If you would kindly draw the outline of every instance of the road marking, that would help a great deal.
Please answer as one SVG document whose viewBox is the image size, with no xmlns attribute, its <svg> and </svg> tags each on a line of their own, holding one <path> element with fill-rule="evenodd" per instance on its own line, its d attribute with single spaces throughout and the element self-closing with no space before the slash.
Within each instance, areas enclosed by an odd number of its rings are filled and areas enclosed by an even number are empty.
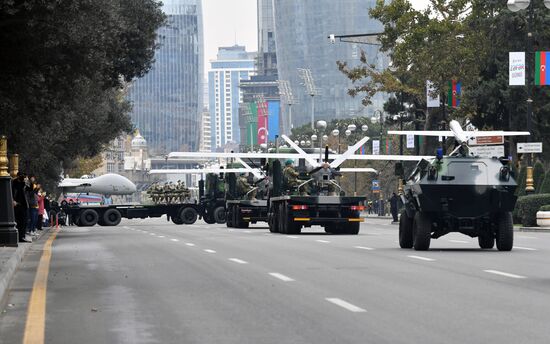
<svg viewBox="0 0 550 344">
<path fill-rule="evenodd" d="M 507 277 L 519 279 L 523 279 L 527 278 L 527 277 L 514 274 L 503 272 L 495 270 L 482 270 L 488 273 L 499 275 Z"/>
<path fill-rule="evenodd" d="M 249 263 L 245 261 L 240 259 L 234 258 L 229 258 L 228 260 L 232 261 L 239 264 L 247 264 Z"/>
<path fill-rule="evenodd" d="M 316 240 L 317 242 L 324 243 L 330 243 L 330 241 L 324 240 Z"/>
<path fill-rule="evenodd" d="M 513 245 L 513 249 L 525 250 L 532 251 L 537 251 L 537 249 L 533 248 L 526 247 L 514 246 Z"/>
<path fill-rule="evenodd" d="M 448 240 L 449 242 L 456 243 L 469 243 L 468 241 L 460 240 Z"/>
<path fill-rule="evenodd" d="M 252 233 L 252 231 L 248 230 L 246 230 L 242 232 L 246 233 Z"/>
<path fill-rule="evenodd" d="M 52 232 L 43 247 L 43 253 L 40 259 L 37 270 L 29 303 L 23 341 L 24 344 L 37 343 L 44 343 L 45 335 L 46 300 L 47 292 L 48 277 L 52 252 L 52 244 L 56 237 L 59 230 L 57 230 Z"/>
<path fill-rule="evenodd" d="M 287 235 L 286 237 L 289 238 L 296 239 L 300 238 L 297 236 Z"/>
<path fill-rule="evenodd" d="M 147 234 L 145 233 L 149 233 L 150 232 L 144 231 L 141 232 Z"/>
<path fill-rule="evenodd" d="M 366 310 L 356 306 L 341 299 L 337 298 L 326 298 L 325 300 L 348 310 L 352 312 L 366 312 Z"/>
<path fill-rule="evenodd" d="M 288 282 L 295 281 L 295 280 L 289 277 L 279 273 L 273 272 L 268 274 L 270 275 L 285 282 Z"/>
<path fill-rule="evenodd" d="M 374 248 L 359 246 L 355 246 L 355 248 L 359 249 L 368 250 L 374 250 Z"/>
<path fill-rule="evenodd" d="M 161 235 L 159 236 L 157 237 L 159 238 L 164 238 L 166 237 Z"/>
<path fill-rule="evenodd" d="M 177 242 L 180 240 L 176 239 L 169 239 L 172 241 Z"/>
<path fill-rule="evenodd" d="M 205 252 L 210 253 L 216 253 L 216 251 L 211 249 L 204 249 Z"/>
<path fill-rule="evenodd" d="M 426 261 L 435 261 L 435 259 L 419 256 L 413 255 L 412 255 L 407 256 L 410 258 Z"/>
<path fill-rule="evenodd" d="M 155 236 L 157 234 L 153 233 L 150 233 L 151 236 Z"/>
<path fill-rule="evenodd" d="M 192 247 L 196 245 L 192 243 L 186 243 L 186 245 Z"/>
</svg>

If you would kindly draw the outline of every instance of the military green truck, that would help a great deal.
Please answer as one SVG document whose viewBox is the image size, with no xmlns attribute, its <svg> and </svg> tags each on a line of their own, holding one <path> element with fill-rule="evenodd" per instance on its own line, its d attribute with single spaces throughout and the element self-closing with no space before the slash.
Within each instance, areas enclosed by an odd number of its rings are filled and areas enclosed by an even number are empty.
<svg viewBox="0 0 550 344">
<path fill-rule="evenodd" d="M 222 224 L 226 222 L 225 206 L 225 185 L 223 172 L 222 174 L 207 173 L 205 180 L 199 180 L 199 203 L 201 206 L 202 211 L 199 216 L 208 224 L 213 224 L 215 223 Z"/>
<path fill-rule="evenodd" d="M 324 227 L 325 232 L 332 234 L 345 234 L 358 235 L 360 228 L 360 223 L 365 220 L 359 214 L 365 208 L 362 204 L 367 198 L 360 196 L 347 196 L 333 176 L 338 172 L 327 169 L 307 167 L 304 159 L 299 159 L 299 163 L 296 169 L 299 175 L 297 182 L 288 180 L 283 174 L 283 168 L 280 160 L 274 160 L 269 163 L 269 174 L 271 181 L 267 200 L 269 229 L 272 233 L 293 234 L 301 233 L 302 228 L 317 225 Z M 319 154 L 319 149 L 304 149 L 307 154 L 315 153 Z M 328 148 L 325 148 L 325 162 L 328 162 Z"/>
</svg>

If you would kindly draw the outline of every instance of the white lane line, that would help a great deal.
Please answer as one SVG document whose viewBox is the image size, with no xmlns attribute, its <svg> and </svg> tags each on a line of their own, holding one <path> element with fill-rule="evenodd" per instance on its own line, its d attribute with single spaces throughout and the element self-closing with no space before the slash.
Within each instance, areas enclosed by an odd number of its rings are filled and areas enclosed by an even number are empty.
<svg viewBox="0 0 550 344">
<path fill-rule="evenodd" d="M 356 306 L 341 299 L 337 298 L 326 298 L 325 300 L 348 310 L 352 312 L 366 312 L 366 310 Z"/>
<path fill-rule="evenodd" d="M 153 233 L 150 233 L 151 236 L 155 236 L 157 234 Z"/>
<path fill-rule="evenodd" d="M 174 239 L 169 239 L 172 241 L 177 242 L 180 240 L 176 239 L 172 238 Z"/>
<path fill-rule="evenodd" d="M 289 238 L 296 239 L 300 238 L 297 236 L 287 235 L 286 237 Z"/>
<path fill-rule="evenodd" d="M 449 242 L 456 243 L 469 243 L 468 241 L 460 240 L 448 240 Z"/>
<path fill-rule="evenodd" d="M 242 232 L 246 233 L 252 233 L 252 231 L 248 230 L 246 230 Z"/>
<path fill-rule="evenodd" d="M 533 248 L 525 247 L 517 246 L 513 246 L 513 249 L 525 250 L 532 251 L 537 251 L 537 249 Z"/>
<path fill-rule="evenodd" d="M 186 245 L 192 247 L 196 245 L 192 243 L 186 243 Z"/>
<path fill-rule="evenodd" d="M 216 253 L 216 251 L 211 249 L 204 249 L 205 252 L 210 253 Z"/>
<path fill-rule="evenodd" d="M 359 246 L 355 246 L 355 248 L 365 250 L 374 250 L 374 248 Z"/>
<path fill-rule="evenodd" d="M 159 236 L 157 237 L 159 238 L 164 238 L 166 237 L 161 235 Z"/>
<path fill-rule="evenodd" d="M 410 255 L 407 257 L 414 259 L 416 259 L 426 261 L 435 261 L 435 259 L 419 256 L 414 255 Z"/>
<path fill-rule="evenodd" d="M 270 275 L 285 282 L 288 282 L 295 281 L 295 280 L 289 277 L 279 273 L 273 272 L 268 274 Z"/>
<path fill-rule="evenodd" d="M 504 272 L 495 270 L 482 270 L 488 273 L 499 275 L 507 277 L 519 279 L 523 279 L 527 278 L 527 277 L 514 274 Z"/>
<path fill-rule="evenodd" d="M 247 264 L 249 263 L 245 261 L 240 259 L 234 258 L 229 258 L 228 260 L 232 261 L 239 264 Z"/>
<path fill-rule="evenodd" d="M 317 242 L 324 243 L 330 243 L 330 241 L 324 240 L 316 240 Z"/>
</svg>

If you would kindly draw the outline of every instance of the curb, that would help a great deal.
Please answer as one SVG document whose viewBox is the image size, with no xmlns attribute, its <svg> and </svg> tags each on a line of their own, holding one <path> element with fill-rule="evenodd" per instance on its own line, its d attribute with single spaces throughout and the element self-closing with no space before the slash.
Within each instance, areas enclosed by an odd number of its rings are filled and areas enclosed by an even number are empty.
<svg viewBox="0 0 550 344">
<path fill-rule="evenodd" d="M 19 244 L 15 251 L 5 264 L 4 263 L 0 272 L 0 306 L 4 301 L 5 295 L 11 282 L 23 259 L 28 251 L 32 245 L 48 232 L 53 227 L 49 227 L 43 229 L 41 234 L 36 240 L 31 243 L 19 243 Z"/>
<path fill-rule="evenodd" d="M 521 232 L 550 232 L 550 227 L 519 227 L 519 229 L 515 229 L 516 231 Z"/>
</svg>

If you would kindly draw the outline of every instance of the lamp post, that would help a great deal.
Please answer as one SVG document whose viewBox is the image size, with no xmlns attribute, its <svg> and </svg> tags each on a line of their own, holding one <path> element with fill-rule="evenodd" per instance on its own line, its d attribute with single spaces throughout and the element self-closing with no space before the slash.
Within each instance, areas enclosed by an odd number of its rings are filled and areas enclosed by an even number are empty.
<svg viewBox="0 0 550 344">
<path fill-rule="evenodd" d="M 357 126 L 353 123 L 348 125 L 346 129 L 345 128 L 344 133 L 346 137 L 346 141 L 357 128 Z M 338 154 L 340 154 L 340 140 L 341 134 L 340 136 L 341 131 L 337 128 L 330 133 L 335 137 L 338 137 Z M 356 196 L 357 192 L 357 174 L 358 173 L 354 172 L 354 196 Z M 368 130 L 368 126 L 365 124 L 361 126 L 361 131 L 365 134 Z M 356 161 L 354 158 L 354 167 L 356 167 Z"/>
<path fill-rule="evenodd" d="M 532 127 L 531 119 L 532 115 L 533 91 L 533 72 L 532 68 L 534 62 L 533 59 L 534 52 L 533 51 L 533 34 L 534 8 L 535 4 L 529 0 L 508 0 L 507 5 L 508 9 L 514 12 L 527 9 L 528 13 L 527 18 L 527 42 L 526 40 L 527 49 L 526 53 L 527 57 L 526 69 L 527 81 L 526 88 L 527 86 L 527 131 L 531 133 Z M 526 187 L 525 189 L 526 193 L 530 193 L 534 192 L 533 179 L 532 154 L 527 154 L 527 166 Z M 550 0 L 544 0 L 544 5 L 550 10 Z M 530 134 L 527 138 L 528 142 L 532 141 Z"/>
<path fill-rule="evenodd" d="M 311 69 L 298 68 L 299 76 L 303 80 L 303 84 L 306 88 L 307 93 L 311 96 L 311 129 L 314 130 L 314 122 L 315 118 L 314 114 L 315 112 L 315 108 L 314 97 L 319 94 L 319 91 L 315 84 L 311 71 Z"/>
<path fill-rule="evenodd" d="M 0 216 L 0 246 L 5 246 L 18 247 L 18 232 L 15 226 L 15 218 L 12 194 L 12 180 L 8 172 L 7 144 L 7 140 L 6 136 L 1 136 L 0 139 Z"/>
</svg>

